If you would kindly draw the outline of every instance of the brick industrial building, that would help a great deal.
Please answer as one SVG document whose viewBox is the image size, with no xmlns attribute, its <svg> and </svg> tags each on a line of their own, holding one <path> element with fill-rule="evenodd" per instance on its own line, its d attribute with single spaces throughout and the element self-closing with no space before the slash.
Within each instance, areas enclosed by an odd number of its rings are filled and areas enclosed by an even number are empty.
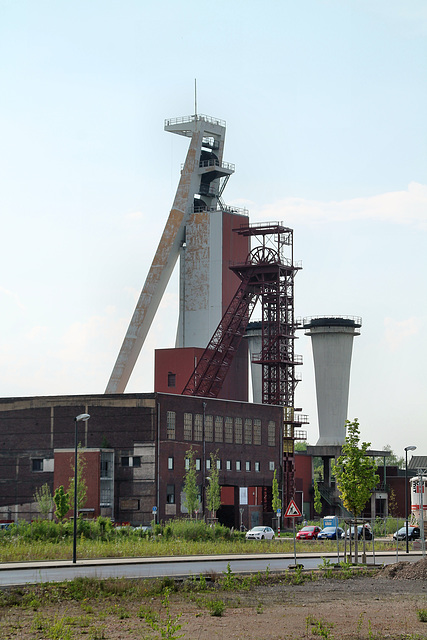
<svg viewBox="0 0 427 640">
<path fill-rule="evenodd" d="M 158 393 L 133 394 L 41 397 L 29 398 L 4 398 L 0 400 L 0 431 L 2 435 L 0 497 L 0 520 L 32 519 L 38 516 L 33 496 L 36 489 L 47 483 L 52 491 L 61 484 L 67 485 L 72 473 L 74 430 L 74 417 L 83 412 L 91 414 L 90 421 L 79 423 L 79 440 L 85 449 L 85 475 L 88 486 L 88 500 L 83 512 L 94 517 L 101 514 L 132 524 L 148 524 L 152 519 L 153 506 L 157 507 L 158 518 L 164 520 L 186 513 L 183 507 L 182 486 L 185 470 L 185 453 L 191 446 L 194 450 L 202 503 L 199 509 L 209 516 L 203 503 L 203 487 L 207 481 L 211 453 L 218 452 L 222 492 L 221 521 L 231 526 L 240 526 L 241 519 L 246 528 L 260 522 L 272 522 L 271 488 L 274 469 L 281 470 L 281 426 L 283 422 L 283 408 L 276 406 Z"/>
</svg>

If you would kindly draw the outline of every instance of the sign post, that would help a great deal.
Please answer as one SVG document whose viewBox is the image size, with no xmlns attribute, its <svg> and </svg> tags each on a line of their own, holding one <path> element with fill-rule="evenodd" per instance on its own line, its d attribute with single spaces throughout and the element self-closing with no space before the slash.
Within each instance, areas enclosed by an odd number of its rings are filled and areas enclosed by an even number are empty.
<svg viewBox="0 0 427 640">
<path fill-rule="evenodd" d="M 292 518 L 293 526 L 294 551 L 294 560 L 295 568 L 297 567 L 296 554 L 296 545 L 295 522 L 295 518 L 302 517 L 302 515 L 294 500 L 291 499 L 285 513 L 284 518 Z"/>
<path fill-rule="evenodd" d="M 157 510 L 157 506 L 153 506 L 152 508 L 152 512 L 154 521 L 154 524 L 156 524 L 156 518 Z"/>
<path fill-rule="evenodd" d="M 280 524 L 281 508 L 278 508 L 276 514 L 277 514 L 278 524 L 278 538 L 280 538 Z"/>
</svg>

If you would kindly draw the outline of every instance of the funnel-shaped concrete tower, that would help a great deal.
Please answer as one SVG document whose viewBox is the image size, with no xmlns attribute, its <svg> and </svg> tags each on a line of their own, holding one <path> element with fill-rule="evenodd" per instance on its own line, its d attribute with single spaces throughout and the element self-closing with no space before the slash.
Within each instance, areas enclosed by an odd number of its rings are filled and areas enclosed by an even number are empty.
<svg viewBox="0 0 427 640">
<path fill-rule="evenodd" d="M 342 445 L 345 441 L 346 432 L 345 425 L 347 418 L 350 374 L 353 340 L 360 332 L 361 318 L 347 316 L 333 317 L 318 317 L 304 318 L 303 326 L 307 335 L 311 337 L 315 372 L 316 389 L 318 413 L 319 435 L 318 446 Z"/>
</svg>

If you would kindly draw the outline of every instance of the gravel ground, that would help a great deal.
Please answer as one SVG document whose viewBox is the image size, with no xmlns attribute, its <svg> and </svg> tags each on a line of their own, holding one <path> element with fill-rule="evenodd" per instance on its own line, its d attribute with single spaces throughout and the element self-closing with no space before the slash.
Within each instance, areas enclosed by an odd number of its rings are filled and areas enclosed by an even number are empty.
<svg viewBox="0 0 427 640">
<path fill-rule="evenodd" d="M 184 639 L 200 640 L 286 640 L 315 638 L 371 640 L 427 640 L 427 622 L 421 622 L 418 615 L 419 610 L 427 610 L 427 558 L 414 563 L 402 562 L 382 568 L 374 575 L 339 580 L 339 572 L 332 572 L 334 577 L 307 581 L 302 584 L 291 584 L 277 579 L 248 591 L 242 589 L 226 591 L 216 588 L 212 591 L 186 594 L 179 592 L 170 596 L 170 620 L 182 615 L 176 623 L 182 625 L 175 635 L 164 635 L 165 638 L 178 638 L 181 633 Z M 70 640 L 83 637 L 93 640 L 144 640 L 161 637 L 141 616 L 141 605 L 159 615 L 165 630 L 165 612 L 159 597 L 137 601 L 110 598 L 106 600 L 64 601 L 37 608 L 10 607 L 1 611 L 0 640 Z M 206 606 L 209 600 L 223 600 L 226 610 L 221 617 L 212 617 Z"/>
</svg>

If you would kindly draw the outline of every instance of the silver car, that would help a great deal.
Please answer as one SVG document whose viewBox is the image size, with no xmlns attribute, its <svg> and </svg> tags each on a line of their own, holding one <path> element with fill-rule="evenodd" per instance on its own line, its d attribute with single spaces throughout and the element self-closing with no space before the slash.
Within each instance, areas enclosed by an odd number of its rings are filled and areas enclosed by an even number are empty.
<svg viewBox="0 0 427 640">
<path fill-rule="evenodd" d="M 258 526 L 254 527 L 246 533 L 246 539 L 255 539 L 260 540 L 267 539 L 271 540 L 275 538 L 274 530 L 268 526 Z"/>
</svg>

